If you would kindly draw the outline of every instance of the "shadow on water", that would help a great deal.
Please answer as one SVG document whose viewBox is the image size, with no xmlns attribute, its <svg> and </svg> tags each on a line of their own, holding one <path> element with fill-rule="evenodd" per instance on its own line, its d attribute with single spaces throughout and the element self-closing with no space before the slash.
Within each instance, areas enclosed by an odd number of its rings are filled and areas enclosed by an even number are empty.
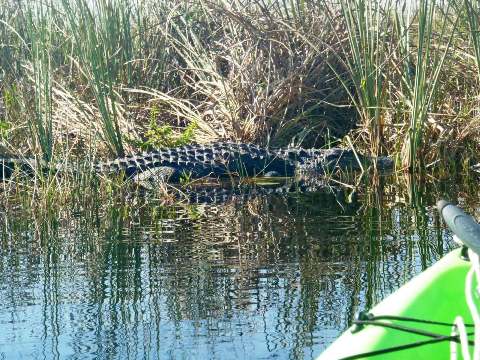
<svg viewBox="0 0 480 360">
<path fill-rule="evenodd" d="M 105 202 L 92 202 L 61 210 L 51 209 L 47 213 L 21 205 L 8 207 L 1 215 L 0 259 L 0 358 L 167 358 L 314 358 L 347 327 L 355 312 L 371 306 L 438 259 L 453 246 L 433 208 L 436 198 L 445 197 L 459 202 L 470 211 L 476 213 L 478 200 L 474 186 L 469 182 L 421 182 L 406 178 L 379 178 L 369 180 L 356 191 L 324 189 L 316 192 L 233 198 L 226 203 L 196 204 L 166 207 L 147 197 L 115 197 Z"/>
</svg>

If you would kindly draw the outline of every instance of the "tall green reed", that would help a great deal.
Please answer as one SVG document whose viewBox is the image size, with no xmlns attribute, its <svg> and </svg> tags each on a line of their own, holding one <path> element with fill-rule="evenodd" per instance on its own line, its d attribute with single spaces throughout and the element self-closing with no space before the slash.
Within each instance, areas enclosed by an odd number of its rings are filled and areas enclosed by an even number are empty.
<svg viewBox="0 0 480 360">
<path fill-rule="evenodd" d="M 27 5 L 26 14 L 26 26 L 28 35 L 31 40 L 31 56 L 33 75 L 35 103 L 34 110 L 34 115 L 32 119 L 28 124 L 30 128 L 32 135 L 40 147 L 43 159 L 48 162 L 52 159 L 54 142 L 52 117 L 53 113 L 52 104 L 52 67 L 51 63 L 52 43 L 53 28 L 52 17 L 53 6 L 52 1 L 46 0 L 40 0 Z"/>
<path fill-rule="evenodd" d="M 470 34 L 470 38 L 473 46 L 475 62 L 479 81 L 480 79 L 480 17 L 480 4 L 478 1 L 464 0 L 465 10 L 465 16 L 469 26 Z"/>
<path fill-rule="evenodd" d="M 383 132 L 386 101 L 386 89 L 385 72 L 388 53 L 385 39 L 388 33 L 389 17 L 384 15 L 389 13 L 391 9 L 391 0 L 386 2 L 365 0 L 340 0 L 341 15 L 347 31 L 348 46 L 342 45 L 340 56 L 349 74 L 351 83 L 344 80 L 338 69 L 332 68 L 339 76 L 348 92 L 363 122 L 363 127 L 367 130 L 369 137 L 368 141 L 373 154 L 379 154 L 382 150 Z"/>
<path fill-rule="evenodd" d="M 131 81 L 133 52 L 132 47 L 133 42 L 131 30 L 131 6 L 128 1 L 99 0 L 92 3 L 85 0 L 62 0 L 63 9 L 67 17 L 70 32 L 73 37 L 73 48 L 75 52 L 76 58 L 80 60 L 80 70 L 86 78 L 88 84 L 91 88 L 102 120 L 103 135 L 111 150 L 118 156 L 124 155 L 124 145 L 120 128 L 118 106 L 122 102 L 119 90 L 121 80 L 125 80 L 127 84 Z"/>
<path fill-rule="evenodd" d="M 20 3 L 15 6 L 11 5 L 7 0 L 2 0 L 0 3 L 0 44 L 2 44 L 0 47 L 0 90 L 8 86 L 7 84 L 9 83 L 22 73 L 21 69 L 22 61 L 25 57 L 25 54 L 28 50 L 24 41 L 25 35 L 24 31 L 25 29 L 20 19 L 19 13 L 22 14 L 22 9 Z"/>
<path fill-rule="evenodd" d="M 424 149 L 425 124 L 434 102 L 437 91 L 440 85 L 438 81 L 455 32 L 456 19 L 452 28 L 448 26 L 451 14 L 448 7 L 439 12 L 435 0 L 425 0 L 420 2 L 414 18 L 418 27 L 415 34 L 417 41 L 413 51 L 410 47 L 408 32 L 413 28 L 412 24 L 405 26 L 406 11 L 412 10 L 403 6 L 404 13 L 396 14 L 396 21 L 401 32 L 400 34 L 399 48 L 402 55 L 404 73 L 402 78 L 405 92 L 404 99 L 409 109 L 409 123 L 407 136 L 404 143 L 403 152 L 403 164 L 412 170 L 419 169 L 423 162 L 422 153 Z M 447 39 L 446 43 L 440 47 L 439 40 Z M 447 37 L 447 31 L 452 33 Z"/>
<path fill-rule="evenodd" d="M 306 12 L 309 5 L 307 1 L 303 0 L 281 0 L 283 1 L 273 3 L 277 6 L 272 9 L 281 18 L 291 23 L 295 23 L 297 26 L 301 26 L 305 24 L 305 21 L 308 17 Z M 269 5 L 262 2 L 264 9 L 268 9 Z"/>
</svg>

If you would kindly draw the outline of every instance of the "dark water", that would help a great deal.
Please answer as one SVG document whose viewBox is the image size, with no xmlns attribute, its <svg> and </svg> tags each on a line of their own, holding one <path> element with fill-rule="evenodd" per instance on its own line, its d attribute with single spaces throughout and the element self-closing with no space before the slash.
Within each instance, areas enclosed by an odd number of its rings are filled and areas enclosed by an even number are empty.
<svg viewBox="0 0 480 360">
<path fill-rule="evenodd" d="M 103 204 L 92 203 L 88 206 L 73 205 L 60 212 L 39 215 L 24 206 L 9 206 L 0 216 L 0 359 L 269 359 L 313 359 L 347 327 L 354 313 L 377 302 L 447 252 L 453 246 L 432 206 L 440 195 L 459 201 L 469 210 L 476 209 L 476 191 L 456 182 L 421 185 L 397 185 L 391 180 L 382 185 L 363 184 L 357 191 L 348 190 L 256 197 L 246 201 L 231 200 L 227 203 L 163 207 L 150 199 L 128 199 L 120 197 Z"/>
</svg>

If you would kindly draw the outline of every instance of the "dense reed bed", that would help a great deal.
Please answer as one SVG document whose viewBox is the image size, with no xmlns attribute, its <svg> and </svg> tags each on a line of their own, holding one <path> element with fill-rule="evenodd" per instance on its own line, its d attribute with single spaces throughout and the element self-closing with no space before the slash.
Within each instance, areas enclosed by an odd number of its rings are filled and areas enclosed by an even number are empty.
<svg viewBox="0 0 480 360">
<path fill-rule="evenodd" d="M 388 154 L 396 158 L 399 169 L 461 168 L 477 160 L 479 131 L 478 94 L 480 75 L 479 7 L 471 0 L 440 1 L 426 0 L 413 5 L 410 1 L 331 0 L 315 1 L 304 0 L 244 2 L 240 1 L 60 0 L 15 1 L 0 0 L 0 154 L 36 155 L 48 160 L 109 158 L 142 149 L 227 139 L 279 146 L 291 144 L 312 147 L 352 144 L 361 151 L 374 154 Z"/>
</svg>

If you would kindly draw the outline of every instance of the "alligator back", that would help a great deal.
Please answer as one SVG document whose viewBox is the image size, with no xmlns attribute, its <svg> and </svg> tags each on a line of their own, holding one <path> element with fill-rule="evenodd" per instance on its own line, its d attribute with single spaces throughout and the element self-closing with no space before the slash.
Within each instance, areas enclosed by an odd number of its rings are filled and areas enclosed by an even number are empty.
<svg viewBox="0 0 480 360">
<path fill-rule="evenodd" d="M 294 175 L 296 168 L 296 161 L 287 157 L 281 157 L 276 152 L 252 144 L 226 143 L 215 143 L 208 145 L 188 145 L 180 147 L 160 149 L 138 155 L 121 158 L 111 161 L 98 163 L 95 168 L 100 173 L 109 173 L 124 172 L 127 177 L 131 178 L 147 170 L 163 168 L 170 168 L 169 177 L 170 181 L 178 181 L 182 176 L 196 178 L 211 176 L 220 177 L 231 176 L 255 176 L 268 174 L 274 171 L 276 175 L 290 176 Z"/>
</svg>

